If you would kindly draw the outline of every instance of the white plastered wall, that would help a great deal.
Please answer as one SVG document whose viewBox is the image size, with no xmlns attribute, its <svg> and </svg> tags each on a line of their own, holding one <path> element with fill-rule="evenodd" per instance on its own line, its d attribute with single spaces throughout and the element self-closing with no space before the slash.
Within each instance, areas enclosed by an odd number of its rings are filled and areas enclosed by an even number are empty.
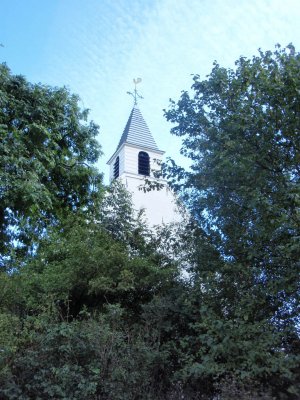
<svg viewBox="0 0 300 400">
<path fill-rule="evenodd" d="M 165 183 L 163 188 L 159 190 L 144 191 L 140 189 L 146 184 L 143 176 L 128 174 L 123 174 L 121 177 L 121 181 L 127 189 L 132 195 L 132 199 L 135 210 L 138 211 L 144 208 L 145 216 L 150 226 L 165 223 L 180 222 L 181 218 L 176 202 L 176 198 L 172 192 Z"/>
<path fill-rule="evenodd" d="M 157 152 L 130 145 L 126 143 L 119 150 L 109 161 L 110 167 L 110 181 L 113 181 L 113 169 L 116 158 L 119 156 L 119 178 L 127 189 L 132 194 L 132 198 L 134 209 L 138 211 L 141 209 L 145 209 L 145 216 L 150 226 L 165 223 L 178 222 L 182 219 L 177 206 L 175 197 L 173 193 L 168 187 L 165 181 L 161 180 L 158 182 L 163 183 L 164 187 L 159 190 L 153 190 L 145 192 L 140 188 L 145 185 L 145 177 L 138 174 L 138 155 L 140 151 L 144 151 L 148 153 L 150 158 L 150 179 L 153 180 L 153 171 L 160 170 L 160 161 L 162 160 L 163 152 Z"/>
</svg>

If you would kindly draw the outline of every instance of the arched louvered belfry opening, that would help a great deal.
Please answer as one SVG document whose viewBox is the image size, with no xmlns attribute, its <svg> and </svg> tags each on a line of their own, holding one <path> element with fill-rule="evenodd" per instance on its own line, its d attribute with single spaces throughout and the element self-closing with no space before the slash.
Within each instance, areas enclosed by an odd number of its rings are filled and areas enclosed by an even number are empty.
<svg viewBox="0 0 300 400">
<path fill-rule="evenodd" d="M 113 175 L 114 179 L 118 178 L 119 176 L 119 156 L 118 156 L 115 161 L 113 169 Z"/>
<path fill-rule="evenodd" d="M 138 155 L 138 174 L 149 176 L 150 174 L 150 159 L 148 153 L 141 151 Z"/>
</svg>

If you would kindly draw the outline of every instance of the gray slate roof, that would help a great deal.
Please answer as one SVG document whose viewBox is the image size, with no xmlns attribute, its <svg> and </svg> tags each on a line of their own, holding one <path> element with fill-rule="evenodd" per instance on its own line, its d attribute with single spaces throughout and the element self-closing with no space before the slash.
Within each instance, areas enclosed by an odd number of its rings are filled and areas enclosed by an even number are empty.
<svg viewBox="0 0 300 400">
<path fill-rule="evenodd" d="M 117 147 L 117 150 L 125 143 L 131 144 L 137 146 L 139 146 L 153 150 L 160 151 L 146 123 L 139 109 L 135 105 L 132 110 L 124 130 L 119 143 Z"/>
</svg>

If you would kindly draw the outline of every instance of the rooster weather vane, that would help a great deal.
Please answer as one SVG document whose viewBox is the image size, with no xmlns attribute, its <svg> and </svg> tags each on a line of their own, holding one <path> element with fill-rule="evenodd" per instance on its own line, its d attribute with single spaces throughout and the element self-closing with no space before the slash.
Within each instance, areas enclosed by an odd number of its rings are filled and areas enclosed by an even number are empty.
<svg viewBox="0 0 300 400">
<path fill-rule="evenodd" d="M 133 97 L 134 101 L 134 105 L 137 105 L 137 99 L 140 98 L 138 99 L 143 99 L 143 98 L 137 91 L 137 84 L 138 84 L 143 80 L 140 78 L 135 78 L 137 79 L 133 79 L 133 82 L 135 86 L 134 91 L 135 92 L 127 92 L 127 94 L 131 95 Z"/>
</svg>

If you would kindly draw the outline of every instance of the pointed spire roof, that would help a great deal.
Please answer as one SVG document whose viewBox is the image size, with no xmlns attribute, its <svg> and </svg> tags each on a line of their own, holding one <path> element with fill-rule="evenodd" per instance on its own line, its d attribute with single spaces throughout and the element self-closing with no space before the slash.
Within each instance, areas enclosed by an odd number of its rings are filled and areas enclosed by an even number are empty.
<svg viewBox="0 0 300 400">
<path fill-rule="evenodd" d="M 137 105 L 134 105 L 122 135 L 116 151 L 125 143 L 131 144 L 135 146 L 146 148 L 152 150 L 161 152 L 158 147 L 144 119 Z"/>
</svg>

